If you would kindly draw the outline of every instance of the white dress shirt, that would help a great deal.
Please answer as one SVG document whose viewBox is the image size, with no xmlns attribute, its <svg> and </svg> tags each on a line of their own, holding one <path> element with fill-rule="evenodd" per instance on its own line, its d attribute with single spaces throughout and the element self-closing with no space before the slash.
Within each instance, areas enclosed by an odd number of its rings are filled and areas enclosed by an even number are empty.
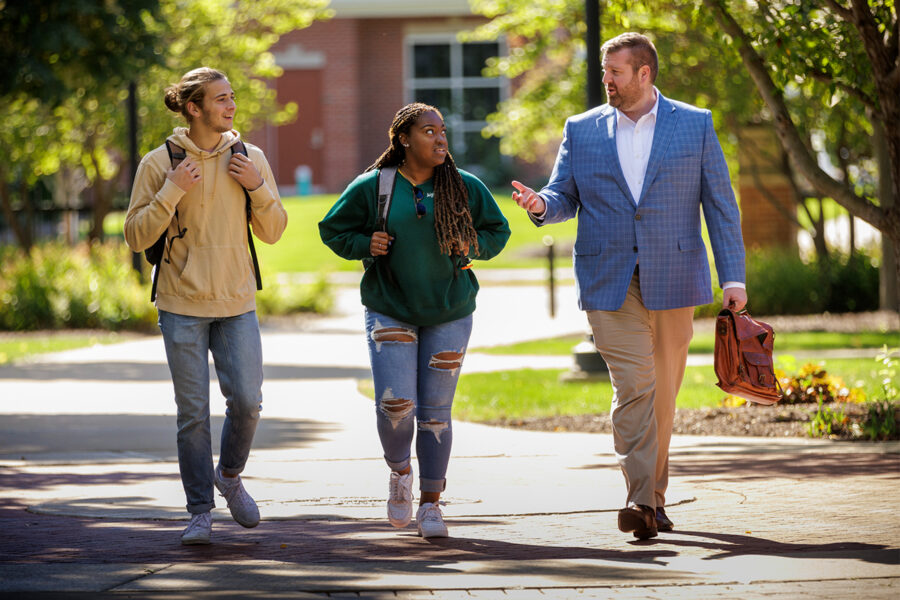
<svg viewBox="0 0 900 600">
<path fill-rule="evenodd" d="M 651 110 L 634 122 L 622 111 L 615 109 L 617 121 L 616 144 L 619 161 L 628 186 L 635 203 L 639 202 L 652 146 L 659 103 L 659 94 L 654 86 L 655 101 Z"/>
</svg>

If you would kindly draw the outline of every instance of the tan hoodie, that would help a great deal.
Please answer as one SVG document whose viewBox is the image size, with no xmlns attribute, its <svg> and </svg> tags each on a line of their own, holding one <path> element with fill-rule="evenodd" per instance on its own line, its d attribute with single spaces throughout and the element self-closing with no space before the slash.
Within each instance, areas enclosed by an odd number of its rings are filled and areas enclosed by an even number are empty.
<svg viewBox="0 0 900 600">
<path fill-rule="evenodd" d="M 232 155 L 230 148 L 240 137 L 236 130 L 224 133 L 217 148 L 210 152 L 199 149 L 187 136 L 188 128 L 178 127 L 168 139 L 182 148 L 201 166 L 201 179 L 186 193 L 165 175 L 172 165 L 164 144 L 143 157 L 137 172 L 124 226 L 125 240 L 132 250 L 140 252 L 153 245 L 162 233 L 167 229 L 167 248 L 160 266 L 156 303 L 158 309 L 182 315 L 206 317 L 229 317 L 255 310 L 256 283 L 248 247 L 244 193 L 239 183 L 228 174 L 227 168 Z M 264 182 L 259 188 L 250 192 L 253 234 L 261 241 L 272 244 L 280 238 L 287 224 L 287 215 L 281 203 L 271 169 L 262 151 L 256 146 L 245 143 L 249 157 L 262 175 Z M 184 236 L 173 240 L 180 228 L 185 231 Z"/>
</svg>

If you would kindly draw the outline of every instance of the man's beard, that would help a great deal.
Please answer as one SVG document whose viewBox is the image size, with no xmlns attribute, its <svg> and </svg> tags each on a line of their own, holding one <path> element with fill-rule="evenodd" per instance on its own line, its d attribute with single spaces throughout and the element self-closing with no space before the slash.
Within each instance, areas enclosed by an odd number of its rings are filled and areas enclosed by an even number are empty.
<svg viewBox="0 0 900 600">
<path fill-rule="evenodd" d="M 612 106 L 616 108 L 633 106 L 640 99 L 640 91 L 635 78 L 623 87 L 615 86 L 615 95 L 610 95 L 607 89 L 608 103 Z"/>
<path fill-rule="evenodd" d="M 201 120 L 205 126 L 220 134 L 231 130 L 232 127 L 213 123 L 211 115 L 207 112 L 203 112 L 202 115 Z"/>
</svg>

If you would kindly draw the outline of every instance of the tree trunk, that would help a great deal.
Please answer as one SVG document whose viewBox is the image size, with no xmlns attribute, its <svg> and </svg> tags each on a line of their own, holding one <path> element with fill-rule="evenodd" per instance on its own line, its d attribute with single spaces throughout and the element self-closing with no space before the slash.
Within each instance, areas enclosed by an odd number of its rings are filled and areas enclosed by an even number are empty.
<svg viewBox="0 0 900 600">
<path fill-rule="evenodd" d="M 825 228 L 826 222 L 824 215 L 823 199 L 820 197 L 817 198 L 818 206 L 818 217 L 813 217 L 811 211 L 806 211 L 813 225 L 814 231 L 814 244 L 816 251 L 817 259 L 821 266 L 828 263 L 829 255 L 827 244 Z"/>
<path fill-rule="evenodd" d="M 100 174 L 101 172 L 94 148 L 93 140 L 92 138 L 87 141 L 91 149 L 90 156 L 96 175 L 93 183 L 94 195 L 94 202 L 92 212 L 92 225 L 88 235 L 89 241 L 92 243 L 96 241 L 102 242 L 104 239 L 103 225 L 105 218 L 111 210 L 111 201 L 114 181 L 104 180 Z"/>
<path fill-rule="evenodd" d="M 2 172 L 0 172 L 0 202 L 4 217 L 15 237 L 19 246 L 27 252 L 30 252 L 33 241 L 31 233 L 27 226 L 23 226 L 18 216 L 12 207 L 12 201 L 8 183 L 2 177 Z"/>
<path fill-rule="evenodd" d="M 104 239 L 104 231 L 103 226 L 105 218 L 109 213 L 111 208 L 111 202 L 110 183 L 99 178 L 94 185 L 94 203 L 92 211 L 92 225 L 88 235 L 89 241 L 93 243 L 94 241 L 102 242 Z"/>
<path fill-rule="evenodd" d="M 900 263 L 895 256 L 900 244 L 896 240 L 887 235 L 882 235 L 882 262 L 880 270 L 880 277 L 879 304 L 882 309 L 889 310 L 900 310 Z M 890 163 L 887 148 L 885 131 L 878 123 L 874 122 L 872 141 L 878 167 L 879 179 L 879 197 L 885 210 L 896 209 L 896 205 L 894 193 L 894 183 L 891 177 Z"/>
</svg>

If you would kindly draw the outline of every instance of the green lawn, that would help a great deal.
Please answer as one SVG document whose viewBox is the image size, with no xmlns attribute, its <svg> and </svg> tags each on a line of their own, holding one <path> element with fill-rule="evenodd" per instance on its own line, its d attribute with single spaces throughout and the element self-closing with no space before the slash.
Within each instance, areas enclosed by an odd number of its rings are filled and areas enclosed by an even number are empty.
<svg viewBox="0 0 900 600">
<path fill-rule="evenodd" d="M 802 350 L 815 350 L 849 348 L 880 348 L 886 344 L 889 348 L 900 346 L 900 332 L 869 332 L 847 333 L 821 332 L 777 333 L 775 346 L 778 353 Z M 498 346 L 469 349 L 473 352 L 502 355 L 564 355 L 571 354 L 573 346 L 584 339 L 583 334 L 530 341 L 504 346 Z M 714 334 L 695 334 L 689 349 L 690 353 L 712 353 L 714 346 Z"/>
<path fill-rule="evenodd" d="M 276 245 L 257 244 L 259 259 L 265 269 L 274 272 L 326 272 L 336 270 L 350 271 L 361 268 L 359 261 L 346 261 L 336 256 L 320 241 L 318 223 L 337 200 L 337 194 L 306 197 L 290 197 L 282 200 L 288 213 L 288 227 L 282 239 Z M 510 223 L 512 234 L 506 248 L 501 255 L 489 261 L 476 263 L 478 268 L 538 267 L 546 265 L 546 248 L 543 243 L 544 236 L 552 235 L 556 243 L 564 245 L 569 248 L 560 254 L 560 264 L 571 264 L 571 245 L 575 239 L 576 226 L 574 221 L 538 229 L 532 224 L 525 213 L 508 197 L 497 197 L 498 203 Z"/>
<path fill-rule="evenodd" d="M 346 261 L 336 256 L 319 240 L 318 223 L 337 200 L 338 195 L 320 195 L 305 197 L 285 197 L 283 202 L 288 214 L 288 226 L 281 240 L 275 246 L 257 242 L 256 247 L 261 266 L 265 272 L 276 273 L 350 271 L 361 268 L 359 261 Z M 571 245 L 575 240 L 576 226 L 575 221 L 539 228 L 532 224 L 523 210 L 516 206 L 509 196 L 498 196 L 497 201 L 510 223 L 512 234 L 506 248 L 501 255 L 491 260 L 477 263 L 478 268 L 538 267 L 546 265 L 546 248 L 543 243 L 544 236 L 550 235 L 564 250 L 557 250 L 560 265 L 571 264 Z M 108 236 L 121 238 L 125 213 L 117 212 L 107 216 L 104 228 Z"/>
<path fill-rule="evenodd" d="M 111 332 L 103 333 L 57 332 L 59 333 L 33 334 L 5 334 L 0 337 L 0 365 L 16 361 L 30 356 L 91 346 L 97 344 L 108 344 L 117 343 L 133 337 L 135 335 Z"/>
<path fill-rule="evenodd" d="M 463 374 L 460 379 L 453 410 L 456 418 L 471 421 L 488 421 L 501 418 L 517 418 L 543 416 L 589 414 L 609 411 L 612 392 L 609 382 L 563 383 L 558 379 L 563 370 L 525 370 L 490 373 Z M 717 407 L 725 395 L 715 384 L 717 380 L 712 366 L 687 367 L 683 384 L 676 405 L 681 408 Z M 827 373 L 839 377 L 849 386 L 862 388 L 869 399 L 877 397 L 881 390 L 878 378 L 879 365 L 872 359 L 838 359 L 821 361 Z"/>
</svg>

